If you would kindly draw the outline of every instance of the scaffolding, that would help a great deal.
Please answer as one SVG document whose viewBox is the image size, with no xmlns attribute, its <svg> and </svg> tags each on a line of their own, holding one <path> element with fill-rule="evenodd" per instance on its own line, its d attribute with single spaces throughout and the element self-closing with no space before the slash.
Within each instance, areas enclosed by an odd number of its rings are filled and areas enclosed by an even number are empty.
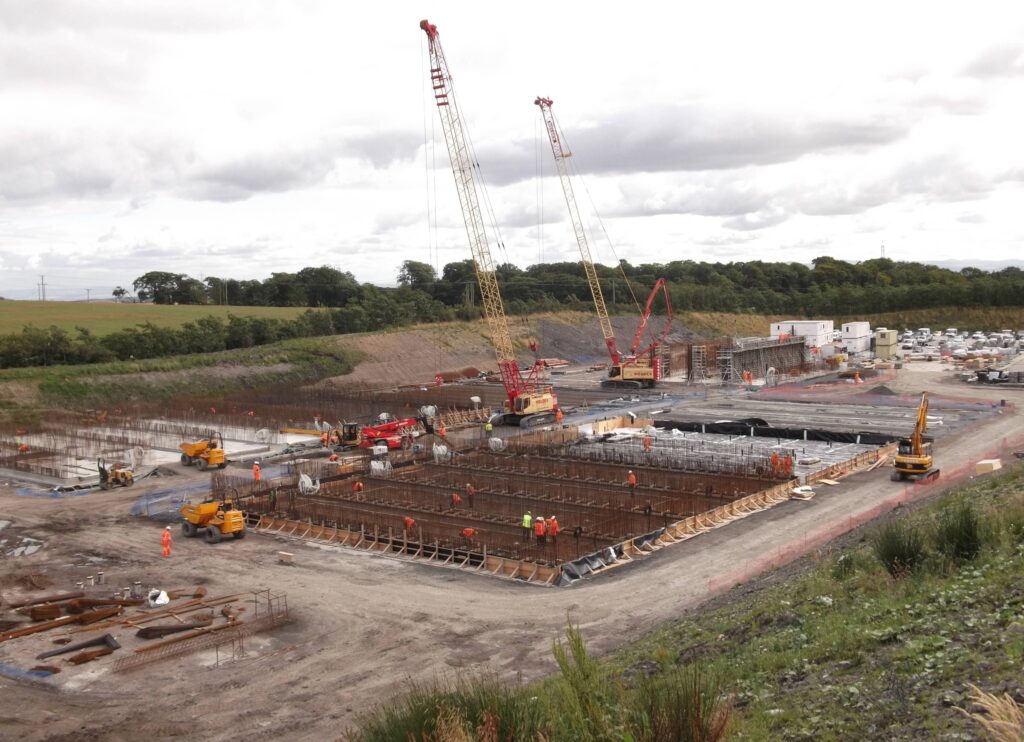
<svg viewBox="0 0 1024 742">
<path fill-rule="evenodd" d="M 733 356 L 733 349 L 731 348 L 723 348 L 718 351 L 717 358 L 717 365 L 719 372 L 722 381 L 726 383 L 733 381 L 734 377 Z"/>
<path fill-rule="evenodd" d="M 690 348 L 692 354 L 690 368 L 689 381 L 702 383 L 707 381 L 706 353 L 706 346 L 700 345 L 695 345 Z"/>
</svg>

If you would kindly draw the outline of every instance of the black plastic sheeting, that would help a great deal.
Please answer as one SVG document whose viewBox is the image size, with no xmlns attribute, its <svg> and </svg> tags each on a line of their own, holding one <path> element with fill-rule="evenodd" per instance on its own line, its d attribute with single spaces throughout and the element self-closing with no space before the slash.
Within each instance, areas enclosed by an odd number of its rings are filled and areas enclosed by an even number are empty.
<svg viewBox="0 0 1024 742">
<path fill-rule="evenodd" d="M 715 434 L 818 441 L 838 443 L 849 443 L 871 445 L 882 445 L 898 440 L 899 436 L 869 431 L 849 432 L 804 428 L 785 428 L 753 424 L 744 421 L 711 423 L 712 422 L 694 422 L 663 420 L 655 420 L 655 427 L 661 429 L 675 429 L 687 432 L 697 432 Z"/>
<path fill-rule="evenodd" d="M 622 558 L 624 549 L 623 542 L 603 549 L 562 564 L 557 586 L 564 586 L 569 585 L 614 563 Z M 639 548 L 646 544 L 654 541 L 664 533 L 665 528 L 660 528 L 655 531 L 632 539 L 633 545 Z"/>
</svg>

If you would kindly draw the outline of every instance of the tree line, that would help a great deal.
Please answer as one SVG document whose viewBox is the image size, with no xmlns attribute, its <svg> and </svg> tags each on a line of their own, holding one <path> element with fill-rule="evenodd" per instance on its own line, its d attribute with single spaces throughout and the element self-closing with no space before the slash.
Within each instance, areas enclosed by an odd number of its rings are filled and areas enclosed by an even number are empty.
<svg viewBox="0 0 1024 742">
<path fill-rule="evenodd" d="M 820 256 L 810 266 L 799 263 L 673 261 L 663 264 L 596 266 L 607 303 L 626 312 L 635 299 L 642 302 L 658 277 L 665 277 L 674 308 L 682 310 L 837 316 L 948 306 L 983 307 L 1024 305 L 1024 272 L 1014 266 L 991 272 L 969 267 L 957 271 L 914 262 L 899 262 L 883 258 L 854 263 Z M 183 274 L 151 272 L 137 278 L 133 285 L 140 300 L 164 304 L 221 304 L 242 306 L 363 307 L 367 312 L 402 313 L 411 308 L 420 322 L 477 316 L 477 287 L 471 260 L 446 264 L 439 276 L 430 264 L 405 260 L 397 276 L 398 289 L 357 282 L 352 274 L 329 267 L 305 268 L 295 273 L 276 273 L 261 281 L 211 277 L 202 282 Z M 584 271 L 578 261 L 532 265 L 524 269 L 507 263 L 497 266 L 498 279 L 508 311 L 514 315 L 569 306 L 591 306 L 591 297 Z"/>
<path fill-rule="evenodd" d="M 149 358 L 249 347 L 289 338 L 371 331 L 417 323 L 479 318 L 481 311 L 472 260 L 445 264 L 440 277 L 430 264 L 405 260 L 397 276 L 397 288 L 358 282 L 352 274 L 329 267 L 305 268 L 295 273 L 275 273 L 263 281 L 210 277 L 203 282 L 183 274 L 150 271 L 132 282 L 139 300 L 163 304 L 306 307 L 310 308 L 294 320 L 229 316 L 227 320 L 211 316 L 170 329 L 147 323 L 99 337 L 82 327 L 73 333 L 57 328 L 26 327 L 19 333 L 0 336 L 0 368 Z M 1024 306 L 1024 272 L 1014 266 L 990 273 L 972 267 L 956 271 L 918 263 L 876 259 L 854 264 L 822 256 L 810 266 L 797 263 L 675 261 L 663 264 L 596 266 L 610 311 L 635 312 L 634 298 L 642 304 L 658 277 L 665 277 L 675 310 L 711 311 L 853 318 L 864 314 L 924 308 Z M 591 295 L 582 266 L 574 261 L 530 266 L 524 270 L 509 264 L 498 265 L 497 272 L 507 312 L 512 316 L 567 308 L 593 311 Z M 114 295 L 122 299 L 128 292 L 119 288 Z"/>
</svg>

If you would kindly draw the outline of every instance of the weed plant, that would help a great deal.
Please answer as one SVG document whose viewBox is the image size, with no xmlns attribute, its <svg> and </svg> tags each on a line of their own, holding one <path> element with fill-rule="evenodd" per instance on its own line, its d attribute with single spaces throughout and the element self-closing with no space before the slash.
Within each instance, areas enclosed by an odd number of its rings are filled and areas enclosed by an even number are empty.
<svg viewBox="0 0 1024 742">
<path fill-rule="evenodd" d="M 872 548 L 876 556 L 891 576 L 898 578 L 903 577 L 916 570 L 922 563 L 926 556 L 924 536 L 918 527 L 903 520 L 893 520 L 882 525 L 871 539 Z"/>
<path fill-rule="evenodd" d="M 967 500 L 961 498 L 939 511 L 933 537 L 936 549 L 948 559 L 959 563 L 972 560 L 978 555 L 982 547 L 982 524 L 975 507 Z"/>
</svg>

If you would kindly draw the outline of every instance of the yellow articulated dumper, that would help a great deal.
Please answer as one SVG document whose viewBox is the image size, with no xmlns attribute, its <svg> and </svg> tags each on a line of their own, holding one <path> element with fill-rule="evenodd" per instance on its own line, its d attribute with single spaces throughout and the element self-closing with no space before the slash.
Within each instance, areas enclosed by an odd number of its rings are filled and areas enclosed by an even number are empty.
<svg viewBox="0 0 1024 742">
<path fill-rule="evenodd" d="M 229 535 L 236 539 L 244 538 L 246 532 L 244 512 L 234 508 L 231 500 L 219 501 L 209 501 L 197 504 L 185 504 L 179 509 L 183 520 L 181 527 L 183 535 L 187 537 L 202 536 L 207 543 L 216 544 Z"/>
<path fill-rule="evenodd" d="M 189 466 L 196 464 L 200 470 L 205 470 L 209 467 L 214 466 L 224 469 L 227 465 L 222 435 L 218 432 L 196 441 L 184 441 L 178 446 L 182 453 L 180 458 L 182 465 Z"/>
</svg>

